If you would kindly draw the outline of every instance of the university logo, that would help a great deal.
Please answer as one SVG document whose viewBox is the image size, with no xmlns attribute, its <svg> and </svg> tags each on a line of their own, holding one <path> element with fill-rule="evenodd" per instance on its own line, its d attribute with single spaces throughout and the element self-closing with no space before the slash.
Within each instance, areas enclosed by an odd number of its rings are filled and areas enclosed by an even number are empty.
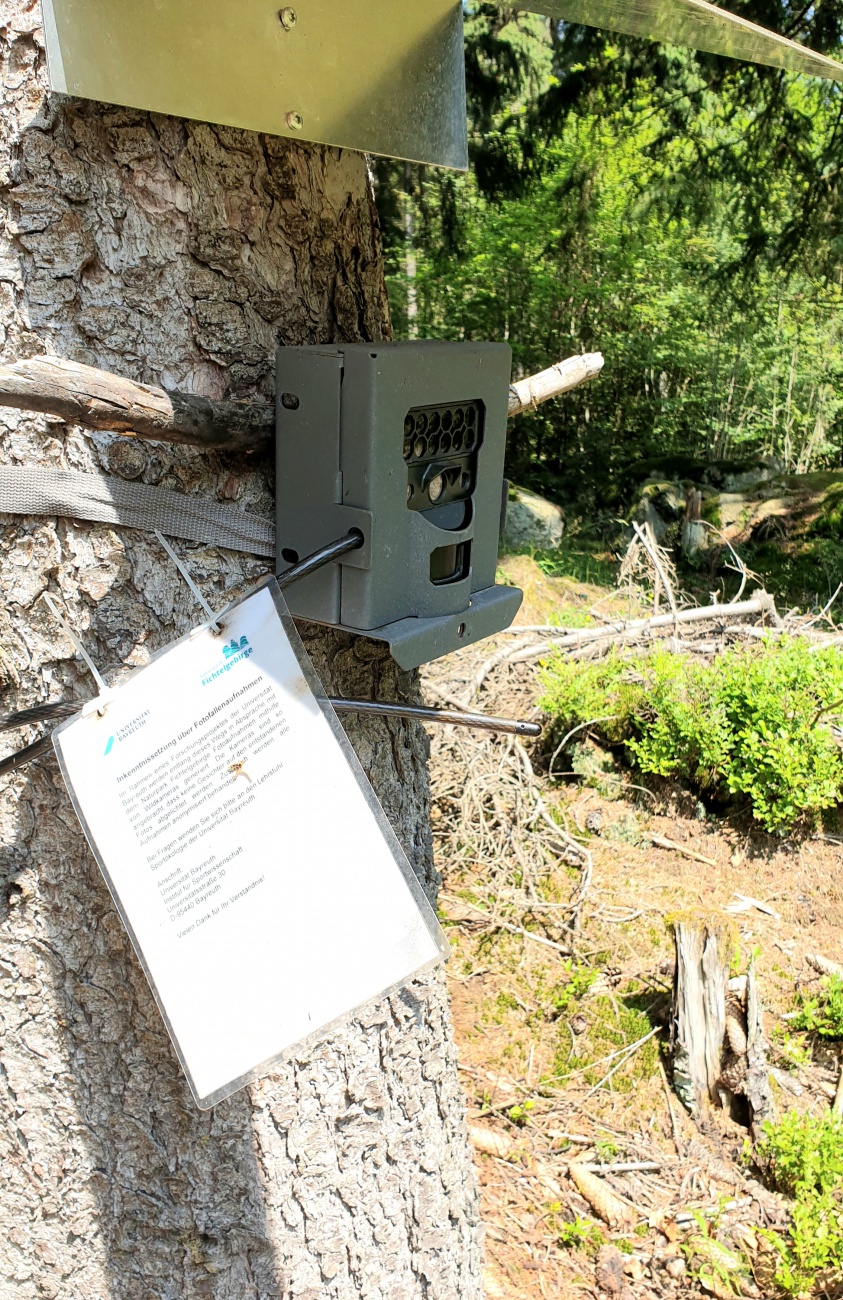
<svg viewBox="0 0 843 1300">
<path fill-rule="evenodd" d="M 115 739 L 114 735 L 111 735 L 108 740 L 104 752 L 104 756 L 108 756 L 113 748 Z"/>
<path fill-rule="evenodd" d="M 226 659 L 230 659 L 233 656 L 241 653 L 249 647 L 249 642 L 245 635 L 240 638 L 239 644 L 236 639 L 232 639 L 228 644 L 223 646 L 223 654 Z"/>
</svg>

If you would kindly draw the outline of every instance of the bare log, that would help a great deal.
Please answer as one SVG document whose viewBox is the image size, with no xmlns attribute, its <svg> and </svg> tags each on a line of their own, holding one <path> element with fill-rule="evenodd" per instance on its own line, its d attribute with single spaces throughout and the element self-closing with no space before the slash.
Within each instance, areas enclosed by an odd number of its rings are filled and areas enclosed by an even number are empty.
<svg viewBox="0 0 843 1300">
<path fill-rule="evenodd" d="M 0 368 L 0 406 L 41 412 L 92 429 L 128 434 L 141 438 L 201 446 L 208 449 L 250 452 L 265 449 L 274 435 L 275 415 L 271 404 L 212 400 L 203 396 L 166 391 L 159 387 L 139 383 L 100 369 L 56 357 L 40 356 Z"/>
<path fill-rule="evenodd" d="M 539 373 L 511 384 L 509 392 L 508 417 L 512 417 L 566 392 L 597 376 L 603 368 L 604 358 L 600 352 L 578 355 L 564 360 Z"/>
</svg>

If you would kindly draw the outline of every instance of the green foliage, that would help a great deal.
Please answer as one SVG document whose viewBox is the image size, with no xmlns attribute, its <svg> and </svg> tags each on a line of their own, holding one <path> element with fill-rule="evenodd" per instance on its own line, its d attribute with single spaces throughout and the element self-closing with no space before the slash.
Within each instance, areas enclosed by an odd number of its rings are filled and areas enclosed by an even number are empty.
<svg viewBox="0 0 843 1300">
<path fill-rule="evenodd" d="M 609 1070 L 622 1059 L 623 1050 L 647 1035 L 652 1028 L 651 1021 L 638 1004 L 639 999 L 635 997 L 616 998 L 603 995 L 590 998 L 581 1010 L 589 1027 L 577 1040 L 576 1050 L 572 1050 L 570 1035 L 566 1028 L 554 1060 L 553 1075 L 556 1080 L 564 1079 L 573 1071 L 577 1071 L 588 1085 L 597 1084 Z M 613 1077 L 612 1086 L 616 1092 L 625 1093 L 634 1090 L 636 1081 L 651 1077 L 656 1068 L 658 1049 L 654 1038 L 638 1049 Z M 573 1007 L 569 1005 L 561 1015 L 570 1017 Z"/>
<path fill-rule="evenodd" d="M 827 1114 L 820 1118 L 790 1112 L 777 1122 L 764 1124 L 765 1135 L 756 1152 L 758 1161 L 767 1169 L 777 1188 L 794 1198 L 788 1235 L 767 1234 L 779 1257 L 776 1283 L 788 1294 L 796 1296 L 808 1291 L 820 1276 L 831 1270 L 839 1275 L 843 1249 L 843 1120 L 835 1114 Z"/>
<path fill-rule="evenodd" d="M 843 542 L 838 539 L 819 536 L 783 548 L 780 542 L 752 543 L 742 549 L 742 556 L 750 569 L 763 576 L 767 590 L 785 594 L 790 603 L 801 605 L 822 604 L 831 597 L 843 576 Z"/>
<path fill-rule="evenodd" d="M 564 964 L 564 968 L 568 975 L 567 982 L 555 988 L 551 997 L 551 1004 L 556 1015 L 561 1017 L 572 1013 L 576 1005 L 585 995 L 597 977 L 597 971 L 586 967 L 574 966 L 572 958 L 567 958 Z"/>
<path fill-rule="evenodd" d="M 843 977 L 836 974 L 822 978 L 820 992 L 810 994 L 800 991 L 798 1013 L 791 1022 L 794 1028 L 816 1034 L 820 1037 L 837 1040 L 843 1039 Z"/>
<path fill-rule="evenodd" d="M 544 666 L 542 706 L 564 732 L 586 721 L 609 742 L 623 742 L 643 772 L 684 779 L 696 788 L 715 797 L 747 796 L 754 816 L 768 831 L 786 831 L 843 799 L 843 757 L 830 732 L 819 724 L 821 714 L 843 701 L 843 654 L 832 647 L 813 654 L 805 641 L 784 639 L 726 652 L 711 665 L 658 649 L 633 668 L 616 655 L 586 666 L 557 657 Z"/>
<path fill-rule="evenodd" d="M 777 1024 L 773 1026 L 771 1037 L 776 1054 L 786 1066 L 797 1069 L 804 1068 L 810 1064 L 812 1057 L 811 1049 L 802 1036 L 791 1033 L 786 1026 Z"/>
<path fill-rule="evenodd" d="M 843 362 L 839 153 L 841 128 L 837 94 L 820 81 L 771 75 L 750 65 L 715 59 L 480 3 L 466 7 L 471 171 L 465 178 L 407 164 L 379 163 L 377 194 L 384 231 L 391 310 L 397 337 L 509 340 L 517 373 L 528 373 L 581 349 L 602 349 L 607 363 L 600 379 L 512 423 L 507 462 L 516 480 L 554 497 L 615 506 L 628 499 L 635 465 L 671 454 L 720 462 L 731 455 L 775 455 L 791 470 L 839 463 L 843 426 Z M 794 13 L 784 4 L 778 16 L 790 34 L 825 14 L 812 38 L 834 46 L 843 16 L 842 0 Z M 772 24 L 778 15 L 756 2 L 741 7 Z"/>
<path fill-rule="evenodd" d="M 551 577 L 568 577 L 580 582 L 613 588 L 617 580 L 618 564 L 613 555 L 607 551 L 606 542 L 573 534 L 569 526 L 567 535 L 554 550 L 536 552 L 533 556 L 542 572 Z"/>
<path fill-rule="evenodd" d="M 596 1223 L 576 1216 L 572 1222 L 558 1221 L 555 1228 L 560 1245 L 569 1249 L 579 1249 L 591 1257 L 595 1256 L 605 1241 L 604 1233 Z"/>
</svg>

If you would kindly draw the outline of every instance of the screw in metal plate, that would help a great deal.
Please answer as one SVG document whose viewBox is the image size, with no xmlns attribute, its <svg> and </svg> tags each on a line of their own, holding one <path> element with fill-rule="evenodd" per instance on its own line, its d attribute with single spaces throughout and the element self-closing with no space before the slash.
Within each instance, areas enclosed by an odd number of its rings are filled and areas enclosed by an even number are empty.
<svg viewBox="0 0 843 1300">
<path fill-rule="evenodd" d="M 289 7 L 285 7 L 280 10 L 278 15 L 280 23 L 285 30 L 289 31 L 296 25 L 297 19 L 297 15 L 295 9 Z"/>
<path fill-rule="evenodd" d="M 293 111 L 286 114 L 286 123 L 289 129 L 297 131 L 303 129 L 303 118 L 300 113 Z"/>
</svg>

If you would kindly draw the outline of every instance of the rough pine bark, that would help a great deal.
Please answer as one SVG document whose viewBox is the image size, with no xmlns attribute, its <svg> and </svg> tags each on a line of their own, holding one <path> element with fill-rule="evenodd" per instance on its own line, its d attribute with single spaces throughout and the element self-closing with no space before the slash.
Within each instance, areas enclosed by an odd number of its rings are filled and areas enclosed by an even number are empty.
<svg viewBox="0 0 843 1300">
<path fill-rule="evenodd" d="M 473 1300 L 481 1295 L 477 1209 L 442 977 L 421 979 L 263 1081 L 203 1115 L 195 1110 L 146 984 L 74 816 L 54 760 L 47 759 L 0 783 L 0 984 L 3 1037 L 0 1073 L 0 1297 L 106 1300 L 358 1300 Z M 275 344 L 378 338 L 388 329 L 381 263 L 363 158 L 171 118 L 48 96 L 37 0 L 0 0 L 3 106 L 0 127 L 0 361 L 51 353 L 210 398 L 270 398 Z M 63 696 L 87 699 L 93 688 L 40 596 L 48 589 L 65 607 L 102 671 L 113 679 L 189 628 L 197 612 L 180 577 L 149 535 L 60 519 L 0 519 L 0 706 L 3 712 Z M 0 461 L 114 473 L 271 512 L 270 466 L 234 456 L 89 434 L 53 418 L 0 410 Z M 417 871 L 432 891 L 425 737 L 411 724 L 348 720 L 349 732 Z M 373 643 L 308 628 L 305 636 L 326 684 L 338 693 L 412 696 L 416 685 Z M 266 565 L 247 556 L 180 545 L 208 598 L 217 605 L 243 591 Z M 4 739 L 4 752 L 38 733 Z"/>
</svg>

